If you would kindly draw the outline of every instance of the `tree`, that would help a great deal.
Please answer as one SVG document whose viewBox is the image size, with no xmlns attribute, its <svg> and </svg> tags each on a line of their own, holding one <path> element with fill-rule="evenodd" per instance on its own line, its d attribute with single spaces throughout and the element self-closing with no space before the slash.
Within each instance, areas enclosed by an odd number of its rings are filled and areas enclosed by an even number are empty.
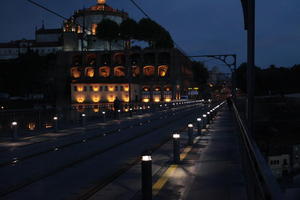
<svg viewBox="0 0 300 200">
<path fill-rule="evenodd" d="M 129 18 L 125 20 L 120 24 L 120 33 L 121 39 L 122 39 L 126 41 L 126 45 L 124 45 L 128 48 L 130 48 L 131 40 L 137 38 L 137 34 L 138 26 L 137 22 L 132 19 Z"/>
<path fill-rule="evenodd" d="M 119 25 L 115 22 L 111 20 L 107 19 L 103 19 L 98 25 L 96 31 L 96 35 L 99 39 L 108 41 L 110 46 L 110 50 L 111 50 L 111 46 L 112 42 L 118 40 L 120 37 L 120 29 Z"/>
</svg>

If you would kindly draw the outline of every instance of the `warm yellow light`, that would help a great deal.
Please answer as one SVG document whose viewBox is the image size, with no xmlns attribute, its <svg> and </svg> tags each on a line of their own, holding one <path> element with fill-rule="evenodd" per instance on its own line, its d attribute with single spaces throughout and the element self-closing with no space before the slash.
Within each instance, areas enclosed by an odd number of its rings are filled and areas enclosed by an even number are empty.
<svg viewBox="0 0 300 200">
<path fill-rule="evenodd" d="M 129 102 L 129 98 L 128 97 L 124 97 L 123 100 L 125 102 Z"/>
<path fill-rule="evenodd" d="M 125 111 L 126 112 L 128 112 L 130 110 L 126 108 Z"/>
<path fill-rule="evenodd" d="M 77 91 L 79 92 L 83 92 L 84 90 L 84 86 L 77 86 Z"/>
<path fill-rule="evenodd" d="M 81 74 L 80 75 L 80 70 L 79 72 L 77 68 L 72 68 L 71 72 L 71 76 L 74 78 L 79 78 Z"/>
<path fill-rule="evenodd" d="M 88 68 L 86 74 L 87 76 L 91 78 L 94 77 L 94 69 L 92 68 Z"/>
<path fill-rule="evenodd" d="M 96 35 L 97 24 L 92 24 L 92 35 Z"/>
<path fill-rule="evenodd" d="M 112 92 L 114 91 L 114 87 L 113 86 L 109 86 L 108 89 L 111 93 Z"/>
<path fill-rule="evenodd" d="M 171 102 L 171 98 L 167 98 L 166 97 L 165 102 Z"/>
<path fill-rule="evenodd" d="M 95 95 L 92 97 L 92 101 L 95 103 L 98 103 L 100 100 L 100 96 L 99 95 Z"/>
<path fill-rule="evenodd" d="M 85 101 L 85 97 L 83 96 L 77 96 L 77 98 L 76 99 L 78 103 L 83 103 Z"/>
<path fill-rule="evenodd" d="M 160 98 L 154 98 L 154 102 L 160 102 Z"/>
<path fill-rule="evenodd" d="M 92 110 L 96 113 L 97 113 L 101 110 L 99 108 L 95 108 Z"/>
<path fill-rule="evenodd" d="M 108 103 L 109 102 L 111 103 L 115 101 L 116 97 L 112 95 L 111 95 L 107 96 Z"/>
<path fill-rule="evenodd" d="M 124 89 L 125 92 L 128 92 L 129 91 L 129 87 L 127 86 L 125 86 Z"/>
<path fill-rule="evenodd" d="M 145 98 L 144 97 L 143 102 L 147 103 L 151 100 L 149 98 Z"/>
<path fill-rule="evenodd" d="M 36 124 L 32 122 L 28 124 L 28 129 L 32 131 L 35 130 L 36 126 Z"/>
<path fill-rule="evenodd" d="M 105 4 L 106 2 L 106 0 L 97 0 L 98 2 L 98 4 Z"/>
<path fill-rule="evenodd" d="M 99 86 L 93 86 L 93 90 L 94 92 L 98 92 L 99 90 Z"/>
</svg>

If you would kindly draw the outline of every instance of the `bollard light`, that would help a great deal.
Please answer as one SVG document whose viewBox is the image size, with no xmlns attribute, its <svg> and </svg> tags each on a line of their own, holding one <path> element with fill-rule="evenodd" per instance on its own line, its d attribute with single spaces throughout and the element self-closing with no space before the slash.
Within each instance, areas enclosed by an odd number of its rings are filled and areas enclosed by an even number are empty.
<svg viewBox="0 0 300 200">
<path fill-rule="evenodd" d="M 144 108 L 140 107 L 140 111 L 141 110 Z"/>
<path fill-rule="evenodd" d="M 17 126 L 19 124 L 15 121 L 10 124 L 13 126 Z"/>
<path fill-rule="evenodd" d="M 119 113 L 122 111 L 120 110 L 116 111 Z"/>
<path fill-rule="evenodd" d="M 148 106 L 148 110 L 149 109 L 152 107 Z"/>
<path fill-rule="evenodd" d="M 197 121 L 200 122 L 201 122 L 201 118 L 197 118 Z"/>
<path fill-rule="evenodd" d="M 53 120 L 56 121 L 58 120 L 58 117 L 55 116 L 54 118 L 53 116 Z"/>
<path fill-rule="evenodd" d="M 203 117 L 206 118 L 208 116 L 205 114 L 203 114 Z"/>
<path fill-rule="evenodd" d="M 84 117 L 86 117 L 86 114 L 83 113 L 81 116 Z"/>
<path fill-rule="evenodd" d="M 193 128 L 193 124 L 188 124 L 188 128 Z"/>
<path fill-rule="evenodd" d="M 132 111 L 134 109 L 131 108 L 128 110 Z"/>
<path fill-rule="evenodd" d="M 102 113 L 104 116 L 106 112 L 104 111 Z"/>
<path fill-rule="evenodd" d="M 207 115 L 211 114 L 209 113 L 211 112 L 207 112 Z"/>
<path fill-rule="evenodd" d="M 179 139 L 180 138 L 180 134 L 176 133 L 174 134 L 173 135 L 173 139 Z"/>
<path fill-rule="evenodd" d="M 142 157 L 142 161 L 151 161 L 152 159 L 153 158 L 149 155 L 143 155 Z"/>
</svg>

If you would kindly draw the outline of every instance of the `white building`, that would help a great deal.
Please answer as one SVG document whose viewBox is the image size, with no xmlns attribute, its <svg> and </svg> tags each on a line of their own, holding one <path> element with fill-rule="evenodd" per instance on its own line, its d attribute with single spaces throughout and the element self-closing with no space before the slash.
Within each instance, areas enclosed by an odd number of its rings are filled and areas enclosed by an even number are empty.
<svg viewBox="0 0 300 200">
<path fill-rule="evenodd" d="M 268 156 L 268 162 L 271 169 L 273 173 L 273 174 L 276 178 L 280 178 L 283 176 L 288 174 L 291 170 L 290 155 L 288 154 L 283 154 L 279 155 L 276 155 Z"/>
</svg>

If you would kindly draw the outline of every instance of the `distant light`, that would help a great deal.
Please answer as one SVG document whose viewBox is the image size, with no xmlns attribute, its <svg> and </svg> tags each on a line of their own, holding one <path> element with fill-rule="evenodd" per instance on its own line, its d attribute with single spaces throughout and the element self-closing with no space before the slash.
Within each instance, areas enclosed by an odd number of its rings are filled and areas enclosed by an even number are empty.
<svg viewBox="0 0 300 200">
<path fill-rule="evenodd" d="M 173 135 L 174 140 L 175 139 L 179 139 L 180 138 L 180 134 L 176 133 L 174 134 Z"/>
<path fill-rule="evenodd" d="M 150 155 L 144 155 L 146 156 L 142 156 L 142 161 L 151 161 L 152 159 Z"/>
<path fill-rule="evenodd" d="M 144 108 L 140 107 L 140 111 L 141 110 Z"/>
<path fill-rule="evenodd" d="M 197 121 L 200 122 L 201 120 L 201 118 L 197 118 Z"/>
<path fill-rule="evenodd" d="M 128 110 L 132 111 L 134 109 L 131 108 Z"/>
<path fill-rule="evenodd" d="M 211 112 L 207 112 L 207 115 L 211 114 L 209 113 Z"/>
<path fill-rule="evenodd" d="M 103 111 L 102 114 L 105 114 L 105 111 Z"/>
<path fill-rule="evenodd" d="M 190 128 L 193 128 L 193 124 L 188 124 L 189 129 Z"/>
<path fill-rule="evenodd" d="M 202 116 L 205 118 L 208 116 L 205 114 Z"/>
<path fill-rule="evenodd" d="M 116 111 L 120 113 L 122 111 L 120 110 Z"/>
<path fill-rule="evenodd" d="M 80 116 L 85 117 L 86 117 L 86 114 L 83 114 Z"/>
<path fill-rule="evenodd" d="M 54 118 L 53 116 L 53 120 L 57 121 L 58 119 L 59 118 L 55 116 Z"/>
<path fill-rule="evenodd" d="M 18 124 L 18 123 L 14 121 L 13 123 L 12 121 L 12 126 L 17 126 Z"/>
</svg>

